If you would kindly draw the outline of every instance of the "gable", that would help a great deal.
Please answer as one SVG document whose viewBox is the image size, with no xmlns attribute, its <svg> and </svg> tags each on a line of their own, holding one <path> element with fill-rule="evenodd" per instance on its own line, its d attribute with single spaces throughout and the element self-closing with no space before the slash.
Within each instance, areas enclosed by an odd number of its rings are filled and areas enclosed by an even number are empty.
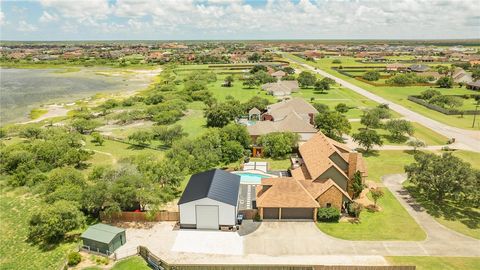
<svg viewBox="0 0 480 270">
<path fill-rule="evenodd" d="M 316 180 L 320 180 L 331 179 L 341 188 L 346 191 L 347 191 L 348 183 L 348 178 L 340 171 L 334 166 L 329 167 L 324 173 L 319 176 Z"/>
</svg>

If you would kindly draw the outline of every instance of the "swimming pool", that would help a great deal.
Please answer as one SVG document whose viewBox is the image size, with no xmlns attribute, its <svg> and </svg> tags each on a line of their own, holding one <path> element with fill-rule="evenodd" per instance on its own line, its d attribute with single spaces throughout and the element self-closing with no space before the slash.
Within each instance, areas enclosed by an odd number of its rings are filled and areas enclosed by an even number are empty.
<svg viewBox="0 0 480 270">
<path fill-rule="evenodd" d="M 248 184 L 260 184 L 262 178 L 270 178 L 270 176 L 262 174 L 246 172 L 239 172 L 235 174 L 242 176 L 241 177 L 241 183 Z"/>
</svg>

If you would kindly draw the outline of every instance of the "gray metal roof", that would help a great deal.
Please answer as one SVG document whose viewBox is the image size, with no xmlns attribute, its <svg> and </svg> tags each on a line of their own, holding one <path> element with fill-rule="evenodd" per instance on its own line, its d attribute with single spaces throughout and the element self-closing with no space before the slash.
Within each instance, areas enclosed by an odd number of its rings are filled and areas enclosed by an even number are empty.
<svg viewBox="0 0 480 270">
<path fill-rule="evenodd" d="M 120 228 L 100 223 L 99 223 L 89 227 L 81 236 L 81 238 L 88 239 L 103 243 L 110 243 L 118 233 L 121 233 L 125 231 L 125 229 Z"/>
<path fill-rule="evenodd" d="M 214 169 L 193 175 L 192 175 L 178 203 L 178 205 L 205 198 L 209 198 L 221 202 L 235 206 L 237 205 L 240 182 L 240 176 L 218 169 Z"/>
</svg>

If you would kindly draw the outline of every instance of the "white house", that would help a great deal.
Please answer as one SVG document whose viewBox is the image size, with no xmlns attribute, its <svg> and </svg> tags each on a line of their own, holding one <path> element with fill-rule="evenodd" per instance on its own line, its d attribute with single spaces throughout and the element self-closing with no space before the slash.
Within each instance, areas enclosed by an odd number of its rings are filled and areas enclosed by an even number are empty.
<svg viewBox="0 0 480 270">
<path fill-rule="evenodd" d="M 192 175 L 178 203 L 180 215 L 180 228 L 211 229 L 217 230 L 222 226 L 232 226 L 236 225 L 236 220 L 238 208 L 238 199 L 240 183 L 240 176 L 218 169 L 211 170 Z"/>
</svg>

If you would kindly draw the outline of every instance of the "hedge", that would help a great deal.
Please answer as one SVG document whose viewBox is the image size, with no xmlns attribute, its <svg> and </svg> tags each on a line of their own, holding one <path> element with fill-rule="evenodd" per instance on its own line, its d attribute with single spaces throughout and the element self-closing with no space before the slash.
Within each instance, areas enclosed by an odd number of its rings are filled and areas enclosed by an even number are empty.
<svg viewBox="0 0 480 270">
<path fill-rule="evenodd" d="M 408 98 L 407 99 L 411 101 L 426 107 L 430 109 L 434 110 L 447 115 L 471 115 L 480 114 L 480 113 L 474 110 L 463 110 L 465 111 L 451 109 L 447 109 L 437 105 L 429 103 L 424 100 L 418 97 L 421 97 L 419 96 L 408 96 Z M 468 95 L 451 95 L 464 98 Z M 475 96 L 479 96 L 477 95 L 470 95 L 470 97 L 475 98 Z"/>
</svg>

